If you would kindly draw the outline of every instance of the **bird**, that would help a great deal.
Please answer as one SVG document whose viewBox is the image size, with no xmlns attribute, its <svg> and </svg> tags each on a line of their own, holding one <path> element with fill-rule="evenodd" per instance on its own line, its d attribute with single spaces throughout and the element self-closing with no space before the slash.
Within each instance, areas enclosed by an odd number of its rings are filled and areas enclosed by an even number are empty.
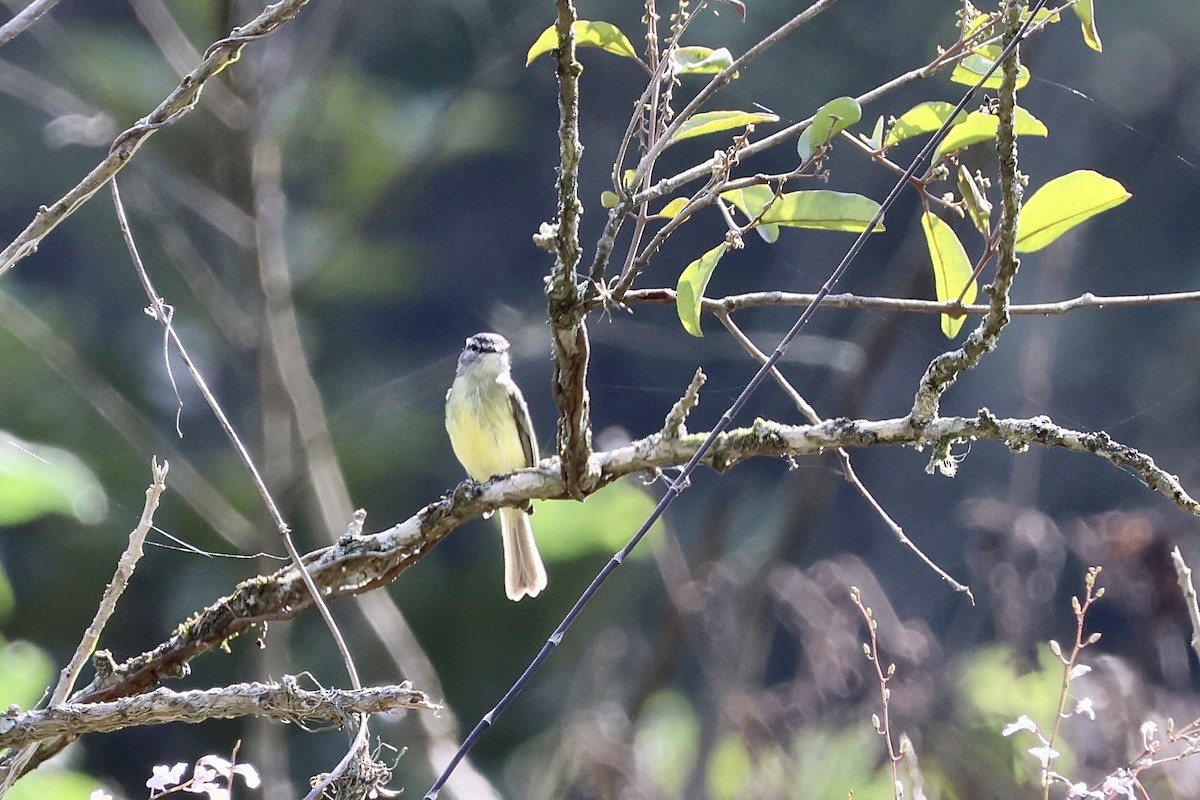
<svg viewBox="0 0 1200 800">
<path fill-rule="evenodd" d="M 483 481 L 537 464 L 539 457 L 538 446 L 527 404 L 520 389 L 512 378 L 509 341 L 499 333 L 482 332 L 468 337 L 457 363 L 456 376 L 447 394 L 445 423 L 454 454 L 472 480 Z M 516 602 L 526 596 L 535 597 L 547 586 L 547 576 L 533 533 L 529 512 L 523 509 L 505 507 L 498 510 L 505 565 L 505 590 L 508 598 Z"/>
</svg>

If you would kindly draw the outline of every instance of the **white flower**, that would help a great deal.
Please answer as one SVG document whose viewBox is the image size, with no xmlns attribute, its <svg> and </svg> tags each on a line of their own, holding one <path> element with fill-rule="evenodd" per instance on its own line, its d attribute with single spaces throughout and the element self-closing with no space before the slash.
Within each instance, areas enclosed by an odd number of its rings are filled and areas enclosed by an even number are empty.
<svg viewBox="0 0 1200 800">
<path fill-rule="evenodd" d="M 1036 724 L 1026 715 L 1021 715 L 1018 720 L 1010 724 L 1003 729 L 1002 735 L 1006 737 L 1014 733 L 1022 730 L 1026 730 L 1039 735 L 1039 730 Z"/>
<path fill-rule="evenodd" d="M 1092 699 L 1087 696 L 1078 700 L 1074 712 L 1075 715 L 1087 715 L 1091 720 L 1095 720 L 1096 716 Z"/>
<path fill-rule="evenodd" d="M 1039 760 L 1042 765 L 1043 769 L 1047 768 L 1050 761 L 1061 754 L 1046 745 L 1028 749 L 1029 753 Z"/>
<path fill-rule="evenodd" d="M 146 785 L 152 793 L 164 791 L 167 787 L 176 785 L 181 782 L 183 773 L 187 766 L 183 761 L 172 766 L 158 765 L 153 766 L 153 776 L 147 780 Z"/>
<path fill-rule="evenodd" d="M 113 796 L 102 789 L 95 789 L 89 796 L 89 800 L 113 800 Z"/>
<path fill-rule="evenodd" d="M 1069 680 L 1073 680 L 1089 673 L 1092 669 L 1090 666 L 1082 664 L 1076 664 L 1068 671 L 1067 678 Z"/>
</svg>

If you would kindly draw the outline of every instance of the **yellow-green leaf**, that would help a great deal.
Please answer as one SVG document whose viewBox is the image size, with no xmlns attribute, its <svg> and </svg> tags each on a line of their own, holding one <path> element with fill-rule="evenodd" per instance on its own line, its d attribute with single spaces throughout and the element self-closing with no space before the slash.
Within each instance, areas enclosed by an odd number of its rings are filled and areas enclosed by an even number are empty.
<svg viewBox="0 0 1200 800">
<path fill-rule="evenodd" d="M 774 114 L 759 112 L 748 112 L 732 110 L 704 112 L 696 114 L 682 124 L 671 139 L 671 143 L 699 136 L 760 123 L 778 122 L 779 118 Z"/>
<path fill-rule="evenodd" d="M 577 20 L 572 26 L 577 46 L 598 48 L 617 55 L 637 60 L 637 54 L 631 42 L 616 26 L 606 22 L 597 21 Z M 559 44 L 556 27 L 551 25 L 538 38 L 528 51 L 526 67 L 539 56 L 555 49 Z"/>
<path fill-rule="evenodd" d="M 761 223 L 783 226 L 854 232 L 862 232 L 881 206 L 875 201 L 862 195 L 824 190 L 789 192 L 779 197 L 762 213 Z M 881 233 L 884 229 L 881 223 L 874 230 Z"/>
<path fill-rule="evenodd" d="M 976 49 L 956 65 L 950 77 L 952 82 L 972 86 L 976 85 L 982 76 L 987 73 L 1004 49 L 997 45 L 988 45 Z M 999 89 L 1003 78 L 1003 70 L 998 68 L 984 84 L 982 88 Z M 1028 83 L 1031 72 L 1022 64 L 1018 71 L 1016 88 L 1021 89 Z"/>
<path fill-rule="evenodd" d="M 700 46 L 677 47 L 669 53 L 672 72 L 677 75 L 690 74 L 716 74 L 722 72 L 732 65 L 734 59 L 728 49 L 724 47 L 714 49 Z M 733 77 L 738 78 L 736 72 Z"/>
<path fill-rule="evenodd" d="M 918 104 L 900 116 L 890 129 L 884 143 L 887 148 L 911 138 L 938 130 L 953 113 L 955 105 L 942 101 L 931 101 Z M 960 111 L 955 117 L 954 125 L 958 125 L 968 120 L 968 113 Z"/>
<path fill-rule="evenodd" d="M 727 249 L 727 245 L 722 243 L 688 265 L 680 276 L 677 287 L 677 313 L 686 331 L 692 335 L 698 337 L 703 336 L 700 325 L 701 303 L 704 291 L 715 267 Z"/>
<path fill-rule="evenodd" d="M 619 201 L 619 199 L 616 193 L 611 191 L 603 191 L 601 194 L 601 206 L 605 208 L 614 208 Z"/>
<path fill-rule="evenodd" d="M 964 304 L 973 304 L 977 295 L 977 286 L 972 278 L 973 267 L 961 243 L 951 227 L 937 216 L 927 211 L 922 214 L 921 221 L 934 271 L 936 296 L 939 302 L 952 302 L 962 294 Z M 949 338 L 954 338 L 964 324 L 966 317 L 941 314 L 941 331 Z"/>
<path fill-rule="evenodd" d="M 1079 170 L 1049 181 L 1034 193 L 1024 205 L 1020 213 L 1016 246 L 1017 252 L 1031 252 L 1041 249 L 1069 230 L 1095 215 L 1125 202 L 1131 195 L 1120 182 L 1089 170 Z"/>
<path fill-rule="evenodd" d="M 1102 45 L 1098 31 L 1095 24 L 1093 0 L 1078 0 L 1071 7 L 1080 22 L 1084 41 L 1089 47 L 1098 52 L 1102 51 Z"/>
<path fill-rule="evenodd" d="M 934 156 L 935 160 L 947 153 L 953 152 L 984 141 L 995 139 L 999 124 L 999 116 L 981 111 L 975 111 L 968 114 L 965 121 L 951 129 L 936 150 Z M 1017 136 L 1048 136 L 1048 130 L 1046 125 L 1018 105 L 1014 113 L 1014 128 Z"/>
<path fill-rule="evenodd" d="M 844 129 L 860 121 L 862 114 L 861 107 L 853 97 L 843 96 L 832 100 L 821 106 L 815 114 L 813 123 L 801 133 L 797 143 L 798 154 L 802 160 L 807 161 L 819 146 L 827 144 Z"/>
<path fill-rule="evenodd" d="M 680 213 L 687 205 L 690 199 L 681 197 L 672 200 L 665 205 L 659 212 L 649 215 L 652 218 L 672 219 Z"/>
<path fill-rule="evenodd" d="M 883 136 L 884 120 L 882 116 L 878 116 L 877 120 L 870 136 L 859 134 L 859 138 L 873 150 L 877 150 L 881 149 L 883 142 Z"/>
</svg>

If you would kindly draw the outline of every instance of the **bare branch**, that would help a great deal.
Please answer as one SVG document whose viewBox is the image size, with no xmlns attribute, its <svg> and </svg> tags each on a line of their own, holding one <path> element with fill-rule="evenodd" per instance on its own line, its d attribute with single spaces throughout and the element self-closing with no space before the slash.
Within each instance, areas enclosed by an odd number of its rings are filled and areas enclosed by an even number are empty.
<svg viewBox="0 0 1200 800">
<path fill-rule="evenodd" d="M 1172 561 L 1177 574 L 1177 579 L 1184 596 L 1184 600 L 1192 627 L 1192 635 L 1190 639 L 1190 644 L 1194 652 L 1200 657 L 1200 604 L 1198 604 L 1197 593 L 1192 580 L 1192 570 L 1186 564 L 1177 545 L 1171 552 Z"/>
<path fill-rule="evenodd" d="M 36 20 L 49 11 L 57 4 L 59 0 L 32 0 L 28 5 L 0 27 L 0 47 L 13 39 L 33 24 Z"/>
<path fill-rule="evenodd" d="M 1068 300 L 1008 306 L 1012 316 L 1061 316 L 1076 310 L 1118 308 L 1200 302 L 1200 291 L 1151 294 L 1106 296 L 1086 292 Z M 826 295 L 819 304 L 823 307 L 851 309 L 858 308 L 928 314 L 959 313 L 971 315 L 986 315 L 992 306 L 980 304 L 964 305 L 952 302 L 888 297 L 864 296 L 844 293 Z M 812 303 L 817 295 L 776 291 L 768 291 L 701 299 L 701 310 L 713 314 L 734 312 L 749 308 L 769 306 L 789 306 L 804 307 Z M 629 291 L 623 298 L 624 304 L 649 304 L 676 305 L 676 290 L 667 288 L 649 288 Z"/>
<path fill-rule="evenodd" d="M 130 534 L 128 545 L 120 558 L 113 578 L 104 591 L 91 623 L 85 632 L 67 666 L 61 671 L 59 680 L 48 703 L 53 707 L 60 706 L 72 691 L 79 673 L 90 654 L 94 651 L 101 634 L 115 610 L 117 602 L 127 586 L 142 555 L 145 538 L 153 526 L 153 516 L 158 507 L 161 494 L 166 489 L 165 480 L 169 467 L 167 463 L 159 464 L 157 459 L 152 459 L 152 484 L 147 488 L 144 507 L 137 526 Z M 0 796 L 4 795 L 21 775 L 26 765 L 36 752 L 31 743 L 41 736 L 18 743 L 21 748 L 6 760 L 2 768 L 3 780 L 0 784 Z M 0 731 L 4 728 L 4 720 L 0 718 Z M 7 744 L 0 735 L 0 746 Z"/>
</svg>

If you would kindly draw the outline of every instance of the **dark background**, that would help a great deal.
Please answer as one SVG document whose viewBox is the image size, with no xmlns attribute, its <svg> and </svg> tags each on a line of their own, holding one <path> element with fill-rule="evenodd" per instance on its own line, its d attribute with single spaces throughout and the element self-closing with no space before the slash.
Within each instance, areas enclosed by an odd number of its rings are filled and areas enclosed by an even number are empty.
<svg viewBox="0 0 1200 800">
<path fill-rule="evenodd" d="M 1090 456 L 1040 450 L 1017 454 L 987 442 L 970 447 L 955 479 L 925 473 L 929 452 L 880 448 L 851 454 L 862 479 L 916 543 L 975 592 L 973 607 L 898 544 L 828 458 L 750 462 L 724 475 L 700 474 L 641 557 L 621 569 L 575 626 L 547 668 L 474 751 L 474 762 L 504 797 L 891 796 L 870 714 L 880 709 L 848 587 L 857 584 L 880 619 L 884 660 L 896 661 L 892 731 L 911 735 L 932 797 L 1010 797 L 1038 791 L 1029 741 L 998 735 L 1020 713 L 1050 719 L 1061 677 L 1043 642 L 1073 636 L 1069 597 L 1081 592 L 1086 565 L 1101 565 L 1108 592 L 1088 624 L 1106 635 L 1089 657 L 1099 718 L 1071 720 L 1061 771 L 1092 781 L 1127 761 L 1143 718 L 1194 719 L 1194 657 L 1166 552 L 1175 543 L 1196 559 L 1195 522 L 1130 476 Z M 302 336 L 353 502 L 377 531 L 407 517 L 462 478 L 441 428 L 442 401 L 464 336 L 489 328 L 507 334 L 544 451 L 551 449 L 554 414 L 542 279 L 550 264 L 530 236 L 554 215 L 557 108 L 551 59 L 524 66 L 526 48 L 554 18 L 551 4 L 508 1 L 313 3 L 277 35 L 247 48 L 183 121 L 153 136 L 119 178 L 140 249 L 186 343 L 270 481 L 304 551 L 327 543 L 294 430 L 276 425 L 282 396 L 265 347 L 250 198 L 250 131 L 258 126 L 281 148 L 287 252 Z M 246 474 L 177 362 L 185 439 L 177 440 L 161 343 L 103 190 L 1 281 L 0 425 L 5 437 L 73 452 L 103 486 L 108 513 L 90 524 L 59 513 L 0 530 L 0 559 L 15 595 L 0 623 L 6 641 L 31 641 L 60 666 L 76 643 L 140 509 L 151 455 L 170 445 L 250 523 L 237 549 L 174 489 L 174 470 L 156 525 L 206 550 L 282 553 Z M 1200 21 L 1192 2 L 1099 3 L 1103 55 L 1084 47 L 1073 15 L 1040 35 L 1023 51 L 1034 78 L 1019 101 L 1050 127 L 1049 139 L 1021 139 L 1021 165 L 1033 188 L 1074 169 L 1092 168 L 1125 184 L 1133 198 L 1023 261 L 1015 302 L 1195 289 L 1200 188 Z M 142 0 L 99 7 L 66 3 L 0 51 L 0 240 L 6 243 L 101 159 L 114 135 L 154 107 L 179 80 L 144 21 L 164 8 L 198 51 L 258 12 L 250 7 Z M 1197 487 L 1196 319 L 1191 304 L 1016 318 L 995 351 L 946 395 L 944 414 L 1047 415 L 1066 427 L 1106 431 Z M 501 696 L 611 551 L 637 526 L 636 512 L 588 526 L 606 534 L 548 554 L 549 590 L 516 606 L 504 600 L 494 522 L 465 525 L 389 589 L 443 684 L 440 694 L 467 728 Z M 954 39 L 954 3 L 884 4 L 844 1 L 767 53 L 709 107 L 768 107 L 789 124 L 837 95 L 858 94 L 925 62 Z M 756 368 L 712 317 L 701 340 L 686 335 L 667 305 L 591 317 L 593 420 L 598 444 L 653 433 L 698 366 L 710 377 L 689 428 L 709 428 Z M 948 346 L 933 316 L 828 309 L 819 313 L 789 353 L 784 371 L 824 416 L 902 416 L 928 360 Z M 67 760 L 108 787 L 137 797 L 152 766 L 227 751 L 244 736 L 240 759 L 285 770 L 295 786 L 339 760 L 345 737 L 214 723 L 91 737 Z M 151 548 L 101 643 L 120 660 L 154 646 L 189 615 L 272 563 L 224 559 Z M 582 51 L 584 266 L 605 218 L 598 199 L 644 75 L 633 61 Z M 772 247 L 752 236 L 717 269 L 707 295 L 763 290 L 815 291 L 851 241 L 843 233 L 789 231 Z M 327 687 L 346 683 L 326 630 L 311 618 L 270 628 L 264 655 L 247 639 L 197 661 L 184 686 L 211 686 L 308 670 Z M 933 297 L 916 196 L 904 195 L 839 288 L 859 294 Z M 751 3 L 745 23 L 726 5 L 696 21 L 688 42 L 744 50 L 799 10 L 797 4 Z M 683 266 L 719 242 L 724 226 L 712 210 L 681 228 L 638 284 L 673 287 Z M 393 784 L 418 797 L 432 780 L 426 735 L 411 716 L 372 729 L 404 754 Z M 371 683 L 407 678 L 347 601 L 334 606 Z M 834 149 L 829 188 L 882 198 L 894 178 L 843 146 Z M 963 90 L 940 74 L 867 106 L 858 131 L 927 99 L 957 99 Z M 763 308 L 736 317 L 768 351 L 798 312 Z M 728 143 L 716 135 L 682 143 L 665 154 L 657 174 L 674 174 Z M 640 48 L 640 5 L 584 4 L 580 16 L 616 22 Z M 97 409 L 111 390 L 147 421 L 143 438 L 125 436 Z M 739 419 L 800 420 L 783 394 L 766 385 Z M 93 374 L 58 373 L 31 339 L 71 348 Z M 747 171 L 788 171 L 797 160 L 792 145 L 747 162 Z M 1187 761 L 1170 774 L 1179 797 L 1195 779 Z M 631 482 L 622 491 L 658 496 L 664 486 Z M 553 529 L 534 516 L 542 542 L 573 532 Z M 703 80 L 684 77 L 677 109 Z M 14 301 L 49 328 L 39 335 Z M 275 796 L 296 796 L 274 773 Z"/>
</svg>

